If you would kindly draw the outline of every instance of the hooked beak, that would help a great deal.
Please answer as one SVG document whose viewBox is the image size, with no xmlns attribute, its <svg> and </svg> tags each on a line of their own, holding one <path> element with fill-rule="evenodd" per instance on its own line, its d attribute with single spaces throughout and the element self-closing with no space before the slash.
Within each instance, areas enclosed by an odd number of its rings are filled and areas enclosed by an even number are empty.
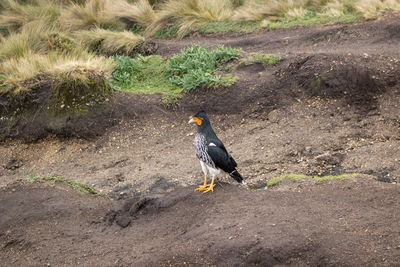
<svg viewBox="0 0 400 267">
<path fill-rule="evenodd" d="M 188 123 L 191 124 L 192 124 L 196 122 L 192 119 L 194 118 L 191 118 Z"/>
</svg>

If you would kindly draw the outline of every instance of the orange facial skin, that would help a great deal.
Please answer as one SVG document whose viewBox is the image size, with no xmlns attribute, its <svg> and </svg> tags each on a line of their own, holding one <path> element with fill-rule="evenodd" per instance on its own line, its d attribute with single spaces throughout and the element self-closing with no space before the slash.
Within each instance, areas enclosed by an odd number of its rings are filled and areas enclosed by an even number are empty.
<svg viewBox="0 0 400 267">
<path fill-rule="evenodd" d="M 191 118 L 200 126 L 202 124 L 203 118 L 193 117 Z"/>
</svg>

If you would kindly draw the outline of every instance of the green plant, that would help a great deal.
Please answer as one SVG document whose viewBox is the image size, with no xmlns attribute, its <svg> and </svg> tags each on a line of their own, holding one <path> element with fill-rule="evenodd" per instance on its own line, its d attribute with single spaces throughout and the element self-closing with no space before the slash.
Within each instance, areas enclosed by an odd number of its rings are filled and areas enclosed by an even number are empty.
<svg viewBox="0 0 400 267">
<path fill-rule="evenodd" d="M 312 94 L 314 96 L 320 96 L 322 93 L 321 89 L 324 84 L 324 81 L 320 74 L 316 73 L 315 75 L 314 73 L 314 77 L 311 82 Z"/>
<path fill-rule="evenodd" d="M 7 84 L 6 76 L 4 74 L 0 74 L 0 88 L 6 86 Z"/>
<path fill-rule="evenodd" d="M 186 90 L 190 90 L 203 84 L 208 85 L 214 84 L 221 80 L 219 76 L 214 75 L 219 65 L 230 60 L 238 58 L 241 52 L 241 49 L 235 49 L 230 47 L 218 46 L 214 51 L 194 44 L 193 46 L 182 50 L 181 53 L 176 55 L 169 60 L 169 63 L 166 71 L 171 75 L 170 81 L 174 84 L 179 86 Z"/>
<path fill-rule="evenodd" d="M 212 50 L 196 45 L 180 51 L 182 52 L 165 61 L 161 56 L 138 56 L 134 59 L 124 56 L 115 56 L 116 66 L 112 73 L 112 83 L 113 87 L 119 90 L 128 91 L 138 93 L 159 93 L 163 94 L 163 103 L 167 105 L 175 103 L 179 94 L 184 91 L 190 90 L 203 85 L 215 87 L 222 86 L 230 87 L 239 77 L 234 77 L 228 74 L 224 76 L 216 75 L 219 66 L 223 67 L 223 64 L 239 56 L 241 50 L 220 46 Z"/>
<path fill-rule="evenodd" d="M 155 31 L 153 35 L 155 38 L 168 39 L 172 39 L 177 37 L 179 28 L 177 25 L 169 24 Z"/>
<path fill-rule="evenodd" d="M 33 171 L 26 170 L 25 172 L 24 172 L 27 179 L 34 179 L 35 175 L 34 175 Z"/>
</svg>

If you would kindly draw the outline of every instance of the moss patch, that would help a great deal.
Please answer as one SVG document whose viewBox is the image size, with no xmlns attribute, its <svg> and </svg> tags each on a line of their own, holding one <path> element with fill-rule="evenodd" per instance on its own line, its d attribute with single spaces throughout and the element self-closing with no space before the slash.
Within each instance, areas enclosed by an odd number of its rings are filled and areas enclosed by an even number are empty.
<svg viewBox="0 0 400 267">
<path fill-rule="evenodd" d="M 302 180 L 310 178 L 310 176 L 298 174 L 285 174 L 287 175 L 283 175 L 271 178 L 267 183 L 267 187 L 270 187 L 275 186 L 281 183 L 286 180 L 290 180 L 293 181 L 298 182 Z"/>
<path fill-rule="evenodd" d="M 350 174 L 332 175 L 328 175 L 319 177 L 317 176 L 313 177 L 316 183 L 317 183 L 328 180 L 347 180 L 356 178 L 362 176 L 366 176 L 365 174 L 355 173 L 348 173 Z"/>
<path fill-rule="evenodd" d="M 265 66 L 267 65 L 271 65 L 275 66 L 276 65 L 280 62 L 281 58 L 279 55 L 269 54 L 251 53 L 249 58 L 245 60 L 245 65 L 248 65 L 256 63 L 261 64 Z"/>
</svg>

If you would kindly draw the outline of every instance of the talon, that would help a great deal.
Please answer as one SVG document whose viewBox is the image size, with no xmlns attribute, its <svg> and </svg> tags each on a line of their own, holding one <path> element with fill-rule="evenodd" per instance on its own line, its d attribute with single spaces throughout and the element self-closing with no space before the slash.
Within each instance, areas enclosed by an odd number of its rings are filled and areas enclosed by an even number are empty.
<svg viewBox="0 0 400 267">
<path fill-rule="evenodd" d="M 203 193 L 206 193 L 212 191 L 213 193 L 213 187 L 214 189 L 215 185 L 213 182 L 211 185 L 210 183 L 206 189 L 205 189 Z"/>
<path fill-rule="evenodd" d="M 206 184 L 198 186 L 195 190 L 198 191 L 203 191 L 207 189 L 210 185 L 211 184 Z"/>
</svg>

